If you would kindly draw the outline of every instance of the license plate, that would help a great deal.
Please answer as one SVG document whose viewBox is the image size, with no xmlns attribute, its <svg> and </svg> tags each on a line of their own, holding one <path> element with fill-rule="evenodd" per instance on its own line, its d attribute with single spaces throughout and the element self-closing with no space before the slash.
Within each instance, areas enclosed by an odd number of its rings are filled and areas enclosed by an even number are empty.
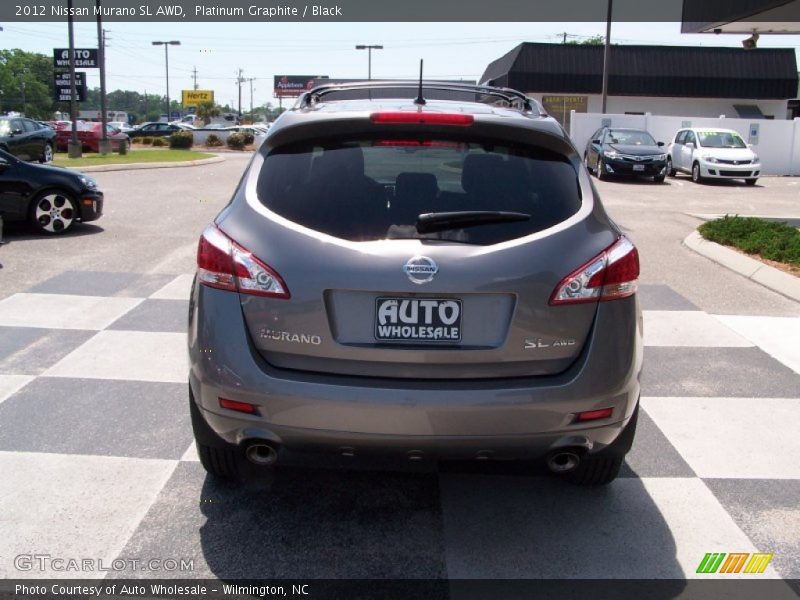
<svg viewBox="0 0 800 600">
<path fill-rule="evenodd" d="M 644 171 L 645 167 L 645 165 L 639 164 L 634 164 L 633 167 L 633 171 Z"/>
<path fill-rule="evenodd" d="M 376 299 L 375 328 L 375 339 L 380 341 L 442 343 L 455 343 L 461 340 L 461 325 L 463 313 L 461 300 L 450 298 L 445 299 L 431 298 L 402 298 L 380 297 Z"/>
</svg>

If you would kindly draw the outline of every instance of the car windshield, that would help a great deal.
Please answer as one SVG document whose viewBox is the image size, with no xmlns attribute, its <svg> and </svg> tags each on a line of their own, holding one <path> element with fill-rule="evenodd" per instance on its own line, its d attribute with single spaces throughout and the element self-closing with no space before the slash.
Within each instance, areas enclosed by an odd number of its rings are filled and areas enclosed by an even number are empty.
<svg viewBox="0 0 800 600">
<path fill-rule="evenodd" d="M 616 130 L 610 130 L 607 143 L 619 144 L 622 145 L 640 145 L 655 146 L 656 143 L 653 137 L 648 133 L 644 131 Z"/>
<path fill-rule="evenodd" d="M 323 143 L 301 143 L 273 150 L 265 159 L 256 189 L 260 201 L 274 212 L 305 227 L 344 239 L 356 241 L 409 238 L 416 239 L 434 239 L 485 245 L 521 237 L 550 227 L 570 217 L 580 209 L 581 203 L 576 171 L 564 157 L 539 149 L 477 142 L 413 138 L 404 139 L 376 139 Z M 491 220 L 473 225 L 433 232 L 418 229 L 419 216 L 428 213 L 464 213 L 477 211 L 522 213 L 531 217 L 524 220 Z"/>
<path fill-rule="evenodd" d="M 697 133 L 701 147 L 714 148 L 746 148 L 747 146 L 739 135 L 733 132 L 721 131 L 698 131 Z"/>
</svg>

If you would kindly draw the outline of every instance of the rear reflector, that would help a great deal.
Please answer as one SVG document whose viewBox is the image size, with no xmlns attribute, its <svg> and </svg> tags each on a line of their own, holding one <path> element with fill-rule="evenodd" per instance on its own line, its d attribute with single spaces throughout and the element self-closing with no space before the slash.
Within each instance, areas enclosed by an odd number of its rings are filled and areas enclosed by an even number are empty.
<svg viewBox="0 0 800 600">
<path fill-rule="evenodd" d="M 288 299 L 290 295 L 287 286 L 279 275 L 250 252 L 226 236 L 222 231 L 212 224 L 205 229 L 199 241 L 197 255 L 197 275 L 199 283 L 216 288 L 246 294 Z"/>
<path fill-rule="evenodd" d="M 472 114 L 452 113 L 437 113 L 418 111 L 414 112 L 408 111 L 399 111 L 397 112 L 378 112 L 371 114 L 371 119 L 373 123 L 384 124 L 424 124 L 458 126 L 468 126 L 473 124 L 474 118 Z"/>
<path fill-rule="evenodd" d="M 219 398 L 220 407 L 240 412 L 250 414 L 257 414 L 257 409 L 256 405 L 222 398 Z"/>
<path fill-rule="evenodd" d="M 581 412 L 576 414 L 575 422 L 582 422 L 595 420 L 609 418 L 612 416 L 613 408 L 605 408 L 601 409 Z"/>
<path fill-rule="evenodd" d="M 564 278 L 555 289 L 550 299 L 550 305 L 571 304 L 613 300 L 631 296 L 636 293 L 639 273 L 638 249 L 623 235 L 611 246 Z"/>
</svg>

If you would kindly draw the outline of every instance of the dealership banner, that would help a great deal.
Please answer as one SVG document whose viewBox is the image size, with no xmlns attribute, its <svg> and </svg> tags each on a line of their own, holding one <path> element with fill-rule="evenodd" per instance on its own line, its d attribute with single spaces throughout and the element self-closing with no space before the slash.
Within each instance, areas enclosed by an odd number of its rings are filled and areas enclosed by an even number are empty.
<svg viewBox="0 0 800 600">
<path fill-rule="evenodd" d="M 207 102 L 214 102 L 214 90 L 182 90 L 182 103 L 184 107 L 192 107 Z"/>
</svg>

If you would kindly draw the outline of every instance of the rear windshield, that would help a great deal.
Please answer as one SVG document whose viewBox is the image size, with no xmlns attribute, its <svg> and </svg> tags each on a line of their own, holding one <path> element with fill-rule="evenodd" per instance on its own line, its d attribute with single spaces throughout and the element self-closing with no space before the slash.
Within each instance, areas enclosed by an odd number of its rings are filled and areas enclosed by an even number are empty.
<svg viewBox="0 0 800 600">
<path fill-rule="evenodd" d="M 562 156 L 537 149 L 438 139 L 375 139 L 329 143 L 302 143 L 273 150 L 266 158 L 257 185 L 258 198 L 270 210 L 305 227 L 347 240 L 366 241 L 385 239 L 436 239 L 473 244 L 486 245 L 521 237 L 548 228 L 570 217 L 579 210 L 581 203 L 576 170 Z M 419 215 L 429 213 L 461 213 L 473 211 L 500 211 L 527 214 L 528 219 L 499 223 L 474 223 L 421 234 L 416 228 Z"/>
</svg>

